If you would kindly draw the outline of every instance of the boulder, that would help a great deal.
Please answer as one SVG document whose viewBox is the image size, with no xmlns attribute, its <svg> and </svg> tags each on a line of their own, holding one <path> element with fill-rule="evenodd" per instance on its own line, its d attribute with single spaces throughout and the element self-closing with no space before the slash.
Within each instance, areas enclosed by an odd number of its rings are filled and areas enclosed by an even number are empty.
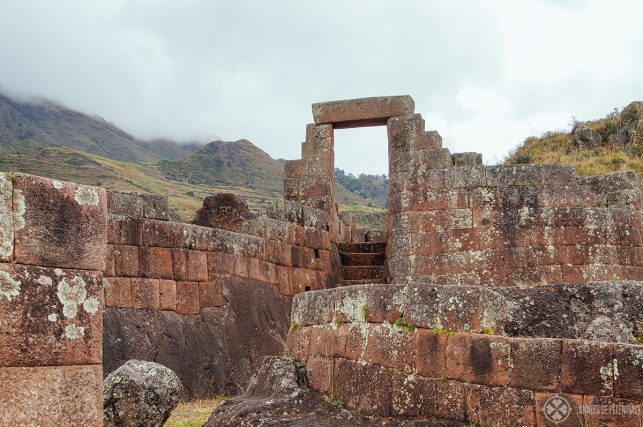
<svg viewBox="0 0 643 427">
<path fill-rule="evenodd" d="M 236 232 L 240 230 L 241 225 L 244 221 L 255 218 L 255 215 L 251 213 L 245 201 L 239 196 L 232 193 L 219 193 L 213 196 L 206 197 L 203 202 L 203 207 L 197 213 L 192 223 L 197 225 L 227 230 Z"/>
<path fill-rule="evenodd" d="M 177 375 L 167 367 L 156 363 L 137 360 L 130 360 L 106 377 L 104 381 L 104 392 L 103 401 L 105 426 L 159 427 L 163 425 L 179 402 L 183 389 L 182 385 Z"/>
<path fill-rule="evenodd" d="M 408 420 L 385 418 L 361 414 L 360 411 L 350 411 L 342 407 L 342 401 L 332 401 L 321 393 L 308 389 L 304 366 L 288 357 L 265 356 L 250 382 L 245 395 L 223 402 L 213 413 L 203 427 L 244 427 L 267 426 L 312 427 L 322 426 L 329 427 L 382 426 L 442 426 L 453 425 L 452 423 L 433 420 Z"/>
<path fill-rule="evenodd" d="M 592 129 L 585 123 L 577 123 L 572 130 L 572 137 L 574 145 L 578 148 L 593 148 L 601 145 L 602 141 L 601 135 Z"/>
</svg>

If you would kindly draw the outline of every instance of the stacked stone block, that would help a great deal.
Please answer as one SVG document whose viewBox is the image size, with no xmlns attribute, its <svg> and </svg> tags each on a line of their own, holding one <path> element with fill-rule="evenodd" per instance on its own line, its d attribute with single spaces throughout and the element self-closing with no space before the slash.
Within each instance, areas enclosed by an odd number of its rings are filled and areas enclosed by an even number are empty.
<svg viewBox="0 0 643 427">
<path fill-rule="evenodd" d="M 634 411 L 643 404 L 643 346 L 634 344 L 634 333 L 639 335 L 643 300 L 643 287 L 640 282 L 613 282 L 582 285 L 558 285 L 554 292 L 544 287 L 522 288 L 510 287 L 491 289 L 475 286 L 381 285 L 353 286 L 298 295 L 293 302 L 292 326 L 288 339 L 288 350 L 306 365 L 310 385 L 353 408 L 385 416 L 446 422 L 507 426 L 555 425 L 546 419 L 543 410 L 546 400 L 555 395 L 565 397 L 572 411 L 565 425 L 639 425 L 642 416 Z M 595 330 L 583 322 L 605 316 L 621 323 L 612 325 L 613 331 L 624 329 L 630 332 L 622 336 L 616 333 L 598 337 Z M 544 318 L 537 312 L 524 309 L 544 299 L 568 308 L 568 312 L 552 310 Z M 635 412 L 592 413 L 599 404 L 630 409 Z M 614 290 L 609 308 L 595 303 L 606 289 Z M 556 322 L 567 323 L 565 328 L 559 327 Z"/>
<path fill-rule="evenodd" d="M 0 425 L 102 425 L 102 276 L 105 264 L 106 230 L 106 195 L 104 189 L 22 174 L 0 173 L 0 337 Z"/>
<path fill-rule="evenodd" d="M 224 278 L 234 276 L 269 283 L 278 287 L 281 294 L 291 296 L 304 291 L 324 289 L 331 273 L 329 223 L 324 212 L 290 202 L 279 202 L 269 206 L 267 215 L 243 222 L 240 233 L 168 221 L 165 212 L 166 202 L 155 200 L 156 209 L 146 209 L 147 201 L 136 196 L 110 193 L 110 212 L 107 217 L 108 225 L 106 306 L 175 311 L 180 314 L 199 314 L 202 308 L 221 306 L 226 304 L 222 293 Z M 121 207 L 131 205 L 134 209 L 127 211 Z M 130 203 L 120 203 L 124 199 L 135 199 Z"/>
</svg>

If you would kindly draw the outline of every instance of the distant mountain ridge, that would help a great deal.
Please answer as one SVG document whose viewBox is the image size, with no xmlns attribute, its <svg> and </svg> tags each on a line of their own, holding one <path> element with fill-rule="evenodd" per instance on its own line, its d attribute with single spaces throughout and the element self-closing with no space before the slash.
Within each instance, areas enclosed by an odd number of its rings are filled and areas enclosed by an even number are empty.
<svg viewBox="0 0 643 427">
<path fill-rule="evenodd" d="M 204 197 L 215 192 L 227 191 L 242 195 L 256 211 L 270 199 L 281 198 L 284 160 L 271 158 L 268 154 L 247 140 L 229 141 L 213 141 L 205 145 L 196 143 L 181 144 L 165 139 L 141 141 L 101 118 L 74 111 L 49 101 L 33 102 L 18 101 L 0 94 L 0 170 L 22 172 L 99 186 L 118 191 L 148 192 L 170 196 L 171 210 L 174 218 L 189 221 L 200 205 Z M 355 191 L 347 190 L 341 182 L 337 182 L 337 198 L 341 209 L 351 212 L 366 222 L 371 222 L 370 218 L 380 213 L 382 205 L 381 197 L 370 198 L 369 183 L 359 181 L 363 179 L 346 175 L 343 181 Z"/>
<path fill-rule="evenodd" d="M 0 93 L 0 149 L 13 151 L 50 145 L 70 148 L 117 160 L 141 162 L 154 162 L 166 159 L 174 159 L 192 154 L 201 147 L 196 144 L 179 144 L 168 140 L 140 141 L 112 124 L 99 117 L 86 115 L 49 101 L 30 102 L 15 100 Z"/>
</svg>

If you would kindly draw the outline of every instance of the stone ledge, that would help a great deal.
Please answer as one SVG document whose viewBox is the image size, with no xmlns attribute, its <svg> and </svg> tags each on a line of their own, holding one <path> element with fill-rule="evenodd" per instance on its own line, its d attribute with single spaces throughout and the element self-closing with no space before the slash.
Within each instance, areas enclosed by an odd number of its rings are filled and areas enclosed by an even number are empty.
<svg viewBox="0 0 643 427">
<path fill-rule="evenodd" d="M 559 284 L 547 286 L 521 287 L 498 287 L 491 289 L 481 286 L 411 284 L 407 285 L 358 285 L 305 293 L 296 296 L 293 300 L 292 320 L 303 326 L 327 323 L 337 320 L 344 322 L 366 321 L 374 323 L 394 322 L 398 319 L 422 328 L 438 328 L 456 331 L 477 332 L 493 331 L 494 334 L 518 337 L 578 338 L 599 341 L 633 343 L 639 334 L 637 323 L 642 321 L 643 305 L 643 282 L 631 281 L 612 281 L 581 284 Z"/>
<path fill-rule="evenodd" d="M 379 125 L 385 125 L 388 118 L 398 116 L 413 114 L 415 105 L 413 99 L 407 95 L 402 96 L 378 97 L 363 98 L 317 103 L 312 105 L 312 110 L 315 124 L 334 123 L 334 128 Z"/>
</svg>

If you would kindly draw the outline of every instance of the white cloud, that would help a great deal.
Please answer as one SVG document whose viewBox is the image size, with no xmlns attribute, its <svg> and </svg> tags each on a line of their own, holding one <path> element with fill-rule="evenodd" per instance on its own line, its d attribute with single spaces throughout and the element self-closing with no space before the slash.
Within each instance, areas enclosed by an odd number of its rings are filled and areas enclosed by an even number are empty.
<svg viewBox="0 0 643 427">
<path fill-rule="evenodd" d="M 14 94 L 46 96 L 88 113 L 100 115 L 140 137 L 250 139 L 274 157 L 296 158 L 311 116 L 310 104 L 317 101 L 379 95 L 411 94 L 416 101 L 416 110 L 426 115 L 428 128 L 437 128 L 451 151 L 482 151 L 488 161 L 498 159 L 533 132 L 565 127 L 572 115 L 585 119 L 600 116 L 643 95 L 643 57 L 637 53 L 643 43 L 642 3 L 635 1 L 438 1 L 408 0 L 404 2 L 332 0 L 322 3 L 307 0 L 255 1 L 160 0 L 102 1 L 61 0 L 54 2 L 0 0 L 4 23 L 0 28 L 0 86 Z M 350 151 L 337 153 L 337 162 L 351 172 L 386 171 L 386 149 L 374 149 L 372 142 L 381 135 L 376 129 L 339 134 Z"/>
</svg>

